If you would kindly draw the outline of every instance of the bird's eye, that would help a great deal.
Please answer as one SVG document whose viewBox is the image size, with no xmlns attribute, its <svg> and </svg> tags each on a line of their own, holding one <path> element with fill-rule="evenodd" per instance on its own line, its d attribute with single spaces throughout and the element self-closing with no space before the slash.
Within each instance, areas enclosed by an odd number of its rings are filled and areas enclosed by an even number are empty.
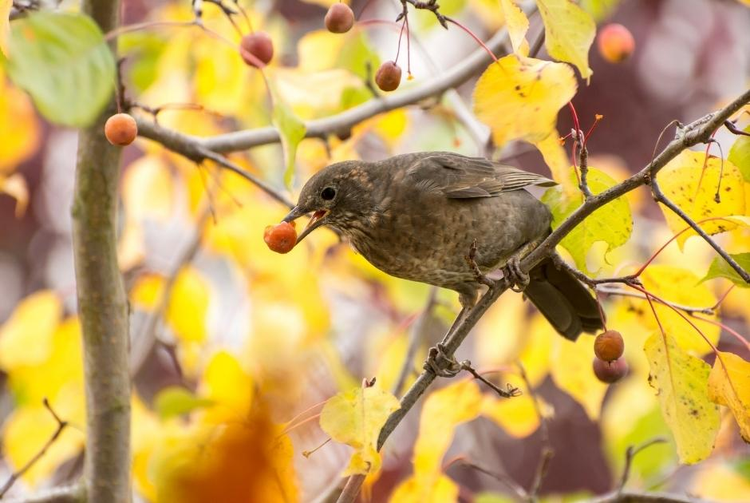
<svg viewBox="0 0 750 503">
<path fill-rule="evenodd" d="M 325 187 L 321 193 L 321 197 L 322 199 L 330 201 L 331 200 L 335 197 L 336 193 L 335 189 L 331 187 Z"/>
</svg>

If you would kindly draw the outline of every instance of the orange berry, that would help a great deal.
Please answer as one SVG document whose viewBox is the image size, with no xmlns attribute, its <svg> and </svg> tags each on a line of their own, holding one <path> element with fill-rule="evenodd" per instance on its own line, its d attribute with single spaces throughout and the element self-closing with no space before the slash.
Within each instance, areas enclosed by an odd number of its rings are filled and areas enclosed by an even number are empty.
<svg viewBox="0 0 750 503">
<path fill-rule="evenodd" d="M 597 43 L 599 52 L 605 60 L 611 63 L 619 63 L 630 57 L 635 48 L 635 41 L 630 31 L 624 25 L 613 23 L 602 27 L 598 35 Z"/>
<path fill-rule="evenodd" d="M 130 115 L 126 113 L 119 113 L 112 116 L 106 121 L 104 129 L 107 140 L 112 144 L 118 146 L 125 146 L 131 144 L 137 136 L 137 125 L 135 119 Z"/>
<path fill-rule="evenodd" d="M 609 330 L 598 335 L 595 340 L 594 345 L 594 352 L 598 359 L 609 362 L 614 361 L 621 357 L 624 351 L 624 342 L 620 332 L 613 330 Z"/>
<path fill-rule="evenodd" d="M 611 384 L 618 381 L 627 375 L 628 371 L 628 363 L 623 359 L 619 359 L 611 362 L 607 362 L 597 358 L 593 359 L 593 371 L 597 378 L 602 382 Z"/>
<path fill-rule="evenodd" d="M 383 91 L 389 92 L 398 88 L 400 84 L 402 71 L 400 67 L 394 61 L 387 61 L 381 65 L 376 73 L 375 80 L 378 87 Z"/>
<path fill-rule="evenodd" d="M 352 10 L 348 5 L 341 3 L 337 3 L 330 7 L 325 17 L 325 25 L 329 32 L 340 34 L 348 32 L 354 26 L 354 14 Z"/>
<path fill-rule="evenodd" d="M 261 67 L 257 63 L 259 61 L 265 65 L 271 61 L 274 53 L 274 49 L 272 40 L 268 34 L 264 32 L 256 32 L 251 34 L 243 36 L 240 42 L 239 51 L 243 60 L 247 65 L 255 67 Z"/>
<path fill-rule="evenodd" d="M 294 225 L 287 222 L 282 222 L 278 224 L 267 226 L 264 231 L 264 240 L 267 245 L 272 251 L 283 254 L 287 253 L 293 249 L 296 244 L 297 236 Z"/>
</svg>

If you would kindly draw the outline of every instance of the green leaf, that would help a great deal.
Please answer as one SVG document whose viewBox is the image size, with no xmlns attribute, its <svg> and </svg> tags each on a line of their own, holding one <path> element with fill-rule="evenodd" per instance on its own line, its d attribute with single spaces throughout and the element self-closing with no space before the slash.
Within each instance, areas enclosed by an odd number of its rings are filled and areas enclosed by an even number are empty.
<svg viewBox="0 0 750 503">
<path fill-rule="evenodd" d="M 538 0 L 537 4 L 545 26 L 545 45 L 550 56 L 558 60 L 570 63 L 578 68 L 583 78 L 588 80 L 593 73 L 588 64 L 588 52 L 595 38 L 596 28 L 593 17 L 570 0 Z"/>
<path fill-rule="evenodd" d="M 581 8 L 587 12 L 598 22 L 610 16 L 619 4 L 621 0 L 581 0 L 579 4 Z"/>
<path fill-rule="evenodd" d="M 703 460 L 711 453 L 720 424 L 720 414 L 717 406 L 710 401 L 708 393 L 708 380 L 711 367 L 701 359 L 692 356 L 680 348 L 669 334 L 665 335 L 655 331 L 645 343 L 644 350 L 649 361 L 650 369 L 649 383 L 656 390 L 663 415 L 674 436 L 680 461 L 689 465 Z"/>
<path fill-rule="evenodd" d="M 728 279 L 738 286 L 749 289 L 750 285 L 721 257 L 716 257 L 712 262 L 706 275 L 701 282 L 716 278 L 722 277 Z M 750 272 L 750 253 L 742 253 L 740 254 L 730 254 L 730 257 L 734 259 L 744 270 Z"/>
<path fill-rule="evenodd" d="M 560 243 L 571 254 L 579 269 L 587 272 L 586 261 L 586 256 L 593 244 L 602 240 L 608 245 L 604 255 L 613 249 L 623 245 L 629 240 L 632 232 L 632 217 L 629 205 L 625 198 L 620 197 L 594 212 L 568 234 Z M 583 196 L 578 192 L 571 193 L 561 186 L 550 188 L 543 196 L 542 200 L 551 210 L 553 217 L 552 228 L 556 228 L 583 203 Z M 604 173 L 590 166 L 587 179 L 590 190 L 595 195 L 615 185 L 616 181 Z M 573 186 L 579 185 L 574 171 L 570 175 Z"/>
<path fill-rule="evenodd" d="M 51 122 L 76 127 L 83 127 L 92 123 L 103 110 L 111 96 L 115 82 L 115 63 L 113 55 L 106 43 L 100 30 L 90 17 L 80 14 L 41 11 L 13 23 L 10 43 L 11 57 L 7 62 L 8 73 L 14 83 L 28 92 L 41 114 Z"/>
<path fill-rule="evenodd" d="M 745 181 L 750 183 L 750 137 L 742 135 L 738 136 L 729 152 L 728 160 L 738 168 L 742 174 Z M 743 131 L 750 134 L 750 126 L 747 126 Z"/>
<path fill-rule="evenodd" d="M 291 187 L 295 169 L 295 161 L 297 148 L 299 144 L 305 136 L 306 130 L 306 126 L 294 113 L 289 106 L 275 95 L 272 119 L 273 124 L 279 131 L 281 138 L 281 142 L 285 160 L 284 182 L 287 187 Z"/>
<path fill-rule="evenodd" d="M 187 389 L 177 386 L 171 386 L 160 391 L 155 398 L 154 407 L 161 419 L 166 419 L 185 414 L 197 409 L 207 407 L 214 404 L 213 400 L 197 397 Z"/>
<path fill-rule="evenodd" d="M 163 35 L 150 32 L 132 32 L 125 33 L 119 37 L 118 51 L 121 56 L 128 57 L 129 65 L 128 77 L 130 86 L 134 92 L 144 92 L 158 77 L 160 59 L 168 45 L 167 40 Z"/>
<path fill-rule="evenodd" d="M 349 70 L 363 80 L 370 79 L 380 65 L 380 59 L 377 52 L 372 47 L 369 43 L 365 31 L 354 34 L 348 35 L 347 41 L 339 54 L 335 68 L 341 68 Z M 366 67 L 370 64 L 370 70 Z"/>
</svg>

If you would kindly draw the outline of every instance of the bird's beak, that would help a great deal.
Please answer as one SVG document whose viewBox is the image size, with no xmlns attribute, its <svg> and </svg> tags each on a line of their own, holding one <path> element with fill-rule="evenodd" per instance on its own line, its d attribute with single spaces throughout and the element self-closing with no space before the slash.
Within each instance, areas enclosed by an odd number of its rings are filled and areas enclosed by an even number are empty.
<svg viewBox="0 0 750 503">
<path fill-rule="evenodd" d="M 296 243 L 300 243 L 307 235 L 317 228 L 325 224 L 325 218 L 331 210 L 319 210 L 314 212 L 311 218 L 301 233 L 298 235 Z M 291 222 L 307 213 L 298 206 L 297 206 L 282 220 L 285 222 Z"/>
</svg>

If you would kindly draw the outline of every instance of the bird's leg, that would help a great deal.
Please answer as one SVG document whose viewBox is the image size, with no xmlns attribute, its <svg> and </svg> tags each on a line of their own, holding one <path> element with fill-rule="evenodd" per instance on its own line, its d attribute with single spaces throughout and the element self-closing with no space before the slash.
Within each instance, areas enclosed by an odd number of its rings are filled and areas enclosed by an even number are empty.
<svg viewBox="0 0 750 503">
<path fill-rule="evenodd" d="M 454 377 L 461 369 L 454 371 L 450 369 L 455 369 L 458 363 L 455 359 L 446 355 L 445 350 L 445 345 L 452 334 L 463 320 L 465 316 L 470 310 L 468 296 L 461 295 L 462 308 L 453 323 L 440 343 L 435 346 L 430 348 L 427 359 L 424 364 L 424 368 L 434 372 L 437 376 L 444 377 Z"/>
<path fill-rule="evenodd" d="M 453 357 L 447 355 L 445 351 L 445 346 L 440 342 L 436 346 L 430 349 L 429 355 L 424 365 L 425 370 L 433 372 L 436 376 L 449 378 L 454 377 L 462 371 L 466 371 L 495 391 L 500 397 L 509 398 L 520 396 L 520 390 L 508 383 L 505 390 L 486 379 L 473 368 L 469 360 L 458 361 Z"/>
<path fill-rule="evenodd" d="M 503 269 L 503 275 L 508 278 L 511 283 L 510 289 L 515 292 L 519 293 L 523 292 L 530 281 L 529 275 L 520 269 L 520 262 L 521 258 L 518 253 L 510 258 Z"/>
<path fill-rule="evenodd" d="M 476 256 L 477 249 L 477 245 L 476 240 L 474 240 L 469 250 L 469 254 L 464 257 L 467 263 L 474 273 L 476 279 L 479 283 L 487 286 L 491 288 L 495 285 L 495 282 L 482 273 L 478 265 L 475 260 Z"/>
<path fill-rule="evenodd" d="M 511 290 L 518 293 L 523 292 L 530 282 L 529 274 L 523 271 L 520 267 L 520 262 L 524 257 L 538 246 L 542 242 L 544 238 L 540 238 L 536 240 L 528 242 L 520 247 L 510 258 L 503 269 L 504 276 L 508 278 L 511 284 Z"/>
<path fill-rule="evenodd" d="M 454 357 L 446 355 L 444 343 L 440 342 L 434 347 L 430 348 L 427 359 L 424 364 L 424 369 L 433 372 L 436 376 L 450 378 L 455 376 L 463 370 L 461 365 Z"/>
</svg>

